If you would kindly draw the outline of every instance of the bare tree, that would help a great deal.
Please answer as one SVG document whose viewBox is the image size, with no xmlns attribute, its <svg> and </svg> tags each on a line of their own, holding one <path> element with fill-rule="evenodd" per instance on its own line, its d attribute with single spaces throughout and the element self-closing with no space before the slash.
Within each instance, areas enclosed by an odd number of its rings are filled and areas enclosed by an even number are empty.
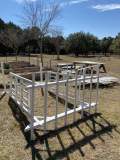
<svg viewBox="0 0 120 160">
<path fill-rule="evenodd" d="M 31 28 L 28 28 L 23 30 L 23 41 L 25 44 L 26 48 L 25 49 L 29 54 L 29 61 L 30 63 L 30 58 L 31 52 L 33 49 L 33 44 L 32 46 L 31 42 L 38 40 L 39 36 L 38 38 L 39 33 L 39 29 L 35 27 Z"/>
<path fill-rule="evenodd" d="M 14 50 L 14 52 L 16 55 L 16 62 L 17 60 L 18 50 L 22 42 L 22 34 L 20 30 L 18 29 L 10 28 L 6 28 L 6 29 L 1 31 L 0 34 L 0 42 L 5 46 L 10 48 Z"/>
<path fill-rule="evenodd" d="M 60 28 L 57 28 L 53 30 L 52 33 L 52 42 L 55 47 L 57 54 L 57 60 L 60 60 L 60 48 L 61 50 L 63 40 L 64 40 L 62 36 L 62 32 Z"/>
<path fill-rule="evenodd" d="M 57 17 L 60 10 L 59 9 L 59 4 L 55 2 L 57 1 L 55 0 L 46 0 L 48 1 L 42 0 L 37 0 L 39 1 L 31 2 L 26 1 L 24 7 L 24 14 L 22 18 L 23 19 L 23 23 L 30 27 L 31 28 L 35 27 L 39 28 L 39 32 L 38 39 L 40 51 L 42 66 L 43 64 L 43 54 L 42 56 L 43 48 L 43 40 L 45 35 L 49 33 L 55 20 Z"/>
</svg>

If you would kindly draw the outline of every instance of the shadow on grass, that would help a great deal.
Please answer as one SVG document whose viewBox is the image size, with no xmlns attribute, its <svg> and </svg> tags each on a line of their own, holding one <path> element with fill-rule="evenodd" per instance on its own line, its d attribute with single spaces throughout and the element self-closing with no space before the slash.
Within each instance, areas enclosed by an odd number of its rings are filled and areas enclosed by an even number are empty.
<svg viewBox="0 0 120 160">
<path fill-rule="evenodd" d="M 30 132 L 25 133 L 24 130 L 25 126 L 29 123 L 28 122 L 26 118 L 22 113 L 18 107 L 12 99 L 10 97 L 9 102 L 9 104 L 13 114 L 14 118 L 18 121 L 22 132 L 27 142 L 25 149 L 28 149 L 30 146 L 31 150 L 32 160 L 53 160 L 65 158 L 69 160 L 70 159 L 69 155 L 77 150 L 80 154 L 81 156 L 85 156 L 85 154 L 83 150 L 82 151 L 82 147 L 88 144 L 90 145 L 92 149 L 95 149 L 95 144 L 91 141 L 97 138 L 99 138 L 104 144 L 105 142 L 105 141 L 102 136 L 102 135 L 106 134 L 111 138 L 113 138 L 112 133 L 113 130 L 119 133 L 120 134 L 119 130 L 118 132 L 117 130 L 117 126 L 113 125 L 109 122 L 99 113 L 93 114 L 88 116 L 85 112 L 85 118 L 78 120 L 74 123 L 66 126 L 57 130 L 51 131 L 47 133 L 40 136 L 36 130 L 35 133 L 35 137 L 36 137 L 35 141 L 31 142 L 30 139 Z M 53 150 L 49 143 L 49 139 L 55 137 L 56 137 L 62 149 L 60 150 Z M 66 131 L 73 143 L 66 147 L 64 144 L 64 142 L 61 137 L 60 133 L 64 133 L 62 132 Z M 71 129 L 77 129 L 82 136 L 84 138 L 77 140 L 76 140 L 72 132 L 71 133 Z M 90 134 L 89 135 L 85 133 L 79 125 L 84 123 L 90 130 Z M 37 149 L 35 146 L 39 144 L 44 145 L 44 149 Z M 43 153 L 45 153 L 47 154 L 47 158 L 43 157 Z M 97 121 L 98 117 L 100 121 L 100 122 Z"/>
</svg>

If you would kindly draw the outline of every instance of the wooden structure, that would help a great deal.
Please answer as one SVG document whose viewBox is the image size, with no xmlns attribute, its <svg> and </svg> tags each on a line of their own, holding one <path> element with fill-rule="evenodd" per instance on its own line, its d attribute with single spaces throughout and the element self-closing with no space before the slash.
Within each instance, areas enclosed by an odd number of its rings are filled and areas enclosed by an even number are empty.
<svg viewBox="0 0 120 160">
<path fill-rule="evenodd" d="M 102 69 L 102 72 L 106 73 L 106 71 L 105 64 L 103 63 L 90 61 L 74 61 L 73 63 L 76 68 L 77 65 L 81 65 L 81 67 L 84 67 L 91 66 L 99 64 L 100 70 L 101 71 Z"/>
<path fill-rule="evenodd" d="M 36 72 L 40 70 L 40 68 L 37 64 L 37 66 L 29 63 L 30 62 L 21 61 L 17 61 L 19 62 L 9 62 L 10 68 L 12 72 L 17 73 L 27 73 Z"/>
<path fill-rule="evenodd" d="M 75 67 L 75 68 L 79 68 L 93 66 L 98 64 L 99 65 L 100 75 L 99 80 L 99 84 L 102 86 L 107 86 L 111 85 L 109 86 L 120 83 L 120 80 L 118 78 L 108 75 L 107 74 L 106 70 L 105 65 L 104 63 L 89 61 L 74 61 L 73 63 Z M 96 70 L 92 71 L 95 73 L 93 77 L 94 77 L 92 84 L 93 82 L 93 84 L 97 84 L 97 80 L 96 75 L 95 75 L 97 71 Z M 89 79 L 85 81 L 85 83 L 86 85 L 90 85 L 90 81 Z M 89 67 L 88 69 L 88 77 L 87 75 L 88 79 L 90 76 L 89 71 L 90 73 Z M 82 77 L 82 72 L 81 75 Z"/>
<path fill-rule="evenodd" d="M 30 124 L 26 126 L 25 131 L 31 131 L 31 139 L 34 139 L 34 129 L 38 128 L 43 129 L 44 133 L 45 133 L 49 130 L 49 126 L 52 122 L 53 128 L 54 130 L 58 128 L 59 128 L 59 122 L 58 122 L 60 119 L 60 123 L 63 119 L 63 125 L 62 127 L 68 124 L 69 122 L 69 115 L 73 117 L 71 123 L 75 122 L 77 118 L 77 112 L 81 112 L 81 119 L 84 115 L 84 111 L 87 110 L 90 114 L 93 107 L 94 110 L 92 111 L 97 112 L 98 104 L 98 100 L 99 78 L 99 65 L 96 65 L 92 66 L 88 66 L 91 71 L 91 76 L 88 78 L 86 76 L 86 70 L 89 68 L 83 68 L 81 69 L 83 73 L 83 77 L 78 76 L 78 70 L 76 70 L 74 78 L 70 79 L 69 72 L 67 72 L 66 76 L 62 76 L 65 78 L 61 78 L 59 71 L 55 73 L 48 71 L 40 73 L 40 75 L 44 73 L 45 77 L 44 76 L 44 81 L 41 77 L 41 82 L 37 82 L 35 81 L 35 77 L 36 73 L 32 73 L 32 80 L 27 79 L 13 73 L 10 73 L 10 96 L 17 104 L 21 110 L 26 116 Z M 93 77 L 93 69 L 97 69 L 96 79 L 97 77 L 97 85 L 95 90 L 94 88 L 94 97 L 93 94 L 93 89 L 92 85 Z M 36 108 L 36 101 L 40 99 L 42 97 L 38 96 L 38 93 L 41 89 L 44 91 L 44 95 L 40 95 L 42 96 L 43 104 L 40 100 L 37 107 L 37 108 L 42 110 L 38 113 L 35 112 Z M 64 105 L 60 106 L 59 99 L 59 98 L 61 94 L 61 86 L 63 89 Z M 85 84 L 86 79 L 90 80 L 90 88 L 85 93 Z M 54 97 L 54 102 L 50 102 L 53 100 L 52 96 L 50 99 L 49 91 L 53 89 L 51 88 L 54 88 L 55 98 Z M 72 108 L 69 108 L 68 105 L 71 97 L 72 99 Z M 74 90 L 74 93 L 72 97 L 69 96 L 69 93 Z M 75 87 L 71 89 L 70 84 L 74 84 L 76 86 Z M 55 78 L 55 80 L 51 79 L 53 74 L 54 74 Z M 81 87 L 81 81 L 83 81 L 82 90 Z M 50 108 L 50 103 L 52 103 L 52 107 Z M 88 94 L 86 98 L 86 93 Z M 53 109 L 54 107 L 54 111 L 53 113 Z M 80 114 L 78 117 L 80 118 Z"/>
<path fill-rule="evenodd" d="M 75 73 L 75 68 L 73 63 L 58 63 L 57 66 L 57 70 L 61 73 L 66 74 L 67 72 L 74 73 Z"/>
<path fill-rule="evenodd" d="M 4 86 L 3 87 L 2 95 L 6 93 L 6 87 L 5 74 L 4 63 L 2 61 L 0 64 L 0 69 L 1 73 L 0 80 L 2 83 L 0 83 Z"/>
</svg>

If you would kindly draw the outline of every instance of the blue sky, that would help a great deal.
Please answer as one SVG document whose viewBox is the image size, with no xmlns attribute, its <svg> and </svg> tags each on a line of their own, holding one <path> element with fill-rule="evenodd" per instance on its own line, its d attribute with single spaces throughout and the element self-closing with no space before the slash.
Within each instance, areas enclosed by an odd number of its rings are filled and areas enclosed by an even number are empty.
<svg viewBox="0 0 120 160">
<path fill-rule="evenodd" d="M 71 33 L 80 31 L 89 32 L 101 38 L 105 36 L 112 36 L 114 37 L 119 31 L 120 33 L 120 0 L 58 0 L 61 6 L 61 14 L 58 20 L 57 21 L 57 25 L 62 27 L 64 35 L 66 36 Z M 0 18 L 1 18 L 6 22 L 11 21 L 21 26 L 23 25 L 20 21 L 19 15 L 20 16 L 21 15 L 23 6 L 24 0 L 1 0 L 0 3 Z M 33 1 L 37 1 L 35 0 L 30 0 Z"/>
</svg>

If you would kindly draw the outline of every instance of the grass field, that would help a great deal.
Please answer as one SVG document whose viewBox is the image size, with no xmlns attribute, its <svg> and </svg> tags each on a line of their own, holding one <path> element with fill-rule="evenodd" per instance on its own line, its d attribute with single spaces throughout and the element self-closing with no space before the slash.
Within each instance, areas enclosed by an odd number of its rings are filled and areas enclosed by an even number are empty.
<svg viewBox="0 0 120 160">
<path fill-rule="evenodd" d="M 56 160 L 64 159 L 71 160 L 120 160 L 120 86 L 115 86 L 111 88 L 106 88 L 100 89 L 99 109 L 99 113 L 96 117 L 89 119 L 80 120 L 76 123 L 67 127 L 57 131 L 50 134 L 46 137 L 42 137 L 37 136 L 36 144 L 31 145 L 29 139 L 29 134 L 25 134 L 23 131 L 22 121 L 20 122 L 17 117 L 15 119 L 15 113 L 11 109 L 10 105 L 8 104 L 9 98 L 7 94 L 2 100 L 1 98 L 0 105 L 0 160 L 39 160 L 43 159 Z M 108 73 L 117 77 L 120 78 L 120 57 L 103 57 L 99 59 L 97 58 L 78 58 L 67 56 L 61 56 L 61 60 L 58 62 L 71 62 L 77 60 L 89 60 L 105 62 Z M 49 64 L 50 59 L 53 58 L 52 64 L 58 63 L 53 56 L 44 55 L 44 61 Z M 28 57 L 20 57 L 19 60 L 28 60 Z M 31 60 L 35 64 L 36 58 L 32 57 Z M 1 56 L 0 61 L 4 61 L 6 59 Z M 9 57 L 8 60 L 16 59 L 13 57 Z"/>
</svg>

